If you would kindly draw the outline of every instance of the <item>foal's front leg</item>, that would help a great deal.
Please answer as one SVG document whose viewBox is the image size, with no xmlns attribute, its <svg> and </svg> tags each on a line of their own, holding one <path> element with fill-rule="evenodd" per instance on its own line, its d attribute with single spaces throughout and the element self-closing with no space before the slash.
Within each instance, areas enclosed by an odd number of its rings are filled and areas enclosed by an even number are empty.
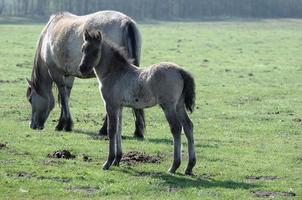
<svg viewBox="0 0 302 200">
<path fill-rule="evenodd" d="M 116 138 L 116 150 L 115 159 L 113 163 L 114 166 L 119 166 L 120 160 L 121 162 L 122 154 L 122 135 L 121 137 L 122 129 L 122 109 L 119 110 L 118 124 Z"/>
<path fill-rule="evenodd" d="M 118 108 L 114 108 L 111 106 L 106 105 L 106 108 L 108 120 L 108 127 L 109 145 L 109 152 L 107 160 L 104 164 L 103 167 L 104 170 L 108 170 L 112 164 L 115 158 L 116 148 L 115 150 L 116 142 L 116 138 L 118 118 Z"/>
</svg>

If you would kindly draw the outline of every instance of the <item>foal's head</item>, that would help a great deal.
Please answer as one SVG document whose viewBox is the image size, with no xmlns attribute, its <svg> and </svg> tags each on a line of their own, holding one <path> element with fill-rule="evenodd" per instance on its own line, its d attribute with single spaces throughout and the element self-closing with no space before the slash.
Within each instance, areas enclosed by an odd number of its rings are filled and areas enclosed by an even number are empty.
<svg viewBox="0 0 302 200">
<path fill-rule="evenodd" d="M 81 62 L 79 66 L 80 70 L 81 73 L 85 75 L 85 74 L 89 73 L 92 69 L 94 67 L 99 63 L 101 57 L 101 53 L 102 35 L 100 31 L 87 32 L 89 31 L 85 30 L 83 37 L 84 42 L 82 46 L 82 55 Z"/>
</svg>

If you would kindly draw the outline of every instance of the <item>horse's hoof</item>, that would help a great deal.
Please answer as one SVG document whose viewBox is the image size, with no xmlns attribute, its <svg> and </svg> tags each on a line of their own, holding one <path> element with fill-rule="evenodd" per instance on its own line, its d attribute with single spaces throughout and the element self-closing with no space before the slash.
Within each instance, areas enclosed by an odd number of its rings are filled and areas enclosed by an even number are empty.
<svg viewBox="0 0 302 200">
<path fill-rule="evenodd" d="M 64 125 L 58 124 L 55 128 L 56 131 L 62 131 L 64 127 Z"/>
<path fill-rule="evenodd" d="M 74 126 L 71 125 L 67 125 L 64 127 L 64 131 L 69 132 L 73 131 L 72 130 L 72 127 Z"/>
<path fill-rule="evenodd" d="M 143 132 L 135 130 L 137 131 L 134 132 L 134 136 L 135 138 L 143 140 L 144 139 L 144 135 Z"/>
<path fill-rule="evenodd" d="M 107 136 L 108 134 L 107 135 L 107 130 L 106 130 L 102 128 L 101 128 L 98 133 L 98 136 L 103 137 L 103 136 Z"/>
</svg>

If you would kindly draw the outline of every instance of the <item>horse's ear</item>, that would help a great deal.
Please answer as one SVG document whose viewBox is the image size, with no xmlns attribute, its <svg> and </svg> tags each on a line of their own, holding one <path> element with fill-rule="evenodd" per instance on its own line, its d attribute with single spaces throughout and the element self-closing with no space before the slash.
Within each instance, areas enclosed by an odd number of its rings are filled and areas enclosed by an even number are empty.
<svg viewBox="0 0 302 200">
<path fill-rule="evenodd" d="M 84 32 L 83 37 L 84 40 L 86 41 L 91 40 L 91 36 L 88 31 L 87 28 Z"/>
<path fill-rule="evenodd" d="M 28 87 L 32 88 L 33 84 L 32 81 L 27 78 L 26 79 L 28 86 Z"/>
<path fill-rule="evenodd" d="M 102 41 L 102 33 L 99 31 L 97 31 L 97 39 L 100 41 Z"/>
</svg>

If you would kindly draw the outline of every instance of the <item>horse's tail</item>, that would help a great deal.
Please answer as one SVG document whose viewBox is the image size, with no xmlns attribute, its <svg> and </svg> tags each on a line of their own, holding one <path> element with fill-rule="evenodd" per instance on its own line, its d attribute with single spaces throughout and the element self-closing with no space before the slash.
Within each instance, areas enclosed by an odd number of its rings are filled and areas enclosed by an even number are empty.
<svg viewBox="0 0 302 200">
<path fill-rule="evenodd" d="M 123 34 L 123 40 L 127 51 L 129 56 L 134 60 L 133 63 L 134 65 L 139 66 L 140 64 L 141 45 L 141 36 L 139 31 L 135 22 L 131 21 L 128 21 L 125 26 Z"/>
<path fill-rule="evenodd" d="M 183 91 L 182 93 L 184 97 L 185 105 L 186 109 L 192 113 L 194 109 L 195 103 L 195 98 L 196 94 L 195 89 L 195 82 L 193 76 L 188 72 L 182 69 L 180 69 L 180 73 L 184 81 L 184 86 Z"/>
</svg>

